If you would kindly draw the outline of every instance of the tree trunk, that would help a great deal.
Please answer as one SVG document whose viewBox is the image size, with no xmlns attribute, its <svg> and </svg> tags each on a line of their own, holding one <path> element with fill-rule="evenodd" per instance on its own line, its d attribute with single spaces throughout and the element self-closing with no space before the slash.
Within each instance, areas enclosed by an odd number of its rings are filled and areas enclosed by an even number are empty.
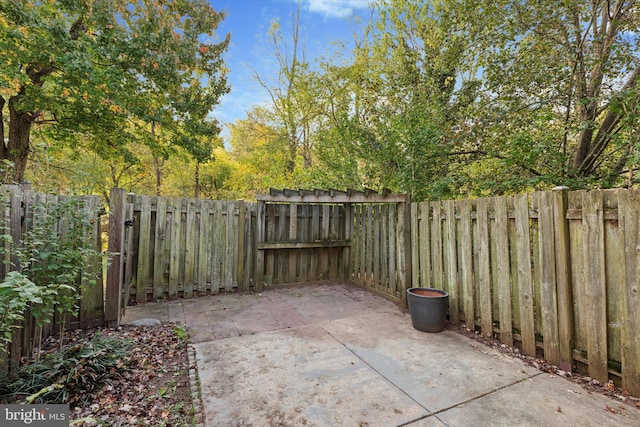
<svg viewBox="0 0 640 427">
<path fill-rule="evenodd" d="M 154 162 L 156 191 L 156 195 L 159 196 L 161 195 L 162 173 L 162 166 L 164 162 L 164 160 L 161 161 L 159 157 L 158 156 L 154 156 L 153 158 Z"/>
<path fill-rule="evenodd" d="M 161 195 L 162 171 L 162 167 L 164 164 L 164 159 L 160 160 L 159 156 L 154 155 L 153 157 L 155 173 L 156 183 L 156 195 L 159 196 Z M 156 136 L 155 131 L 155 122 L 151 122 L 151 133 L 155 141 Z"/>
<path fill-rule="evenodd" d="M 17 101 L 17 97 L 11 97 L 8 104 L 9 110 L 9 137 L 7 143 L 3 139 L 1 146 L 0 155 L 3 160 L 8 160 L 13 163 L 13 182 L 18 183 L 23 181 L 30 150 L 30 141 L 29 137 L 34 118 L 32 112 L 21 112 L 16 110 L 15 105 Z"/>
<path fill-rule="evenodd" d="M 6 149 L 5 143 L 4 120 L 4 107 L 6 103 L 5 99 L 4 98 L 0 96 L 0 157 L 4 158 L 4 152 Z"/>
<path fill-rule="evenodd" d="M 195 178 L 195 187 L 194 196 L 197 200 L 199 198 L 200 188 L 200 173 L 199 175 L 200 167 L 200 162 L 196 161 Z"/>
</svg>

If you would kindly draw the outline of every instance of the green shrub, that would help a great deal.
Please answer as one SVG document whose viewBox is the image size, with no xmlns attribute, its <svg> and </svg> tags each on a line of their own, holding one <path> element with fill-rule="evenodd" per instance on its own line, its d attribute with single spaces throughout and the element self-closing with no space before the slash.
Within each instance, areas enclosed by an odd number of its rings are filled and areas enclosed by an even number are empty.
<svg viewBox="0 0 640 427">
<path fill-rule="evenodd" d="M 9 344 L 11 343 L 13 335 L 15 329 L 19 328 L 21 323 L 24 319 L 24 312 L 30 306 L 36 306 L 43 303 L 42 292 L 42 288 L 39 287 L 19 272 L 13 271 L 8 273 L 4 279 L 0 284 L 0 355 L 6 352 Z"/>
<path fill-rule="evenodd" d="M 1 345 L 3 353 L 12 339 L 13 333 L 23 319 L 25 311 L 28 308 L 36 326 L 33 347 L 39 350 L 42 327 L 53 320 L 53 314 L 57 311 L 61 348 L 63 344 L 64 324 L 68 317 L 77 315 L 83 287 L 96 285 L 99 271 L 94 265 L 102 254 L 95 249 L 92 235 L 94 219 L 85 208 L 83 201 L 78 199 L 51 200 L 47 199 L 33 205 L 33 213 L 27 221 L 27 231 L 20 242 L 14 242 L 6 224 L 2 224 L 0 253 L 6 261 L 9 254 L 15 255 L 19 264 L 15 266 L 20 272 L 10 272 L 0 286 L 0 307 L 5 308 L 0 318 Z"/>
</svg>

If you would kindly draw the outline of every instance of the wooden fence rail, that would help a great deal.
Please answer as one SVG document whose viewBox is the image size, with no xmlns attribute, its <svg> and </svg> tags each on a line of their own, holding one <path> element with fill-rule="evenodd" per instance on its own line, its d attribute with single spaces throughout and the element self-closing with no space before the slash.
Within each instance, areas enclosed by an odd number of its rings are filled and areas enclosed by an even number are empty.
<svg viewBox="0 0 640 427">
<path fill-rule="evenodd" d="M 435 287 L 449 291 L 449 312 L 452 323 L 462 322 L 470 330 L 478 329 L 486 336 L 495 336 L 507 345 L 519 344 L 526 355 L 540 355 L 569 372 L 575 365 L 587 366 L 588 374 L 602 382 L 619 377 L 625 390 L 640 396 L 640 299 L 638 295 L 638 217 L 640 194 L 637 190 L 602 190 L 569 192 L 562 187 L 553 191 L 470 200 L 425 202 L 412 205 L 413 242 L 412 247 L 412 286 Z"/>
</svg>

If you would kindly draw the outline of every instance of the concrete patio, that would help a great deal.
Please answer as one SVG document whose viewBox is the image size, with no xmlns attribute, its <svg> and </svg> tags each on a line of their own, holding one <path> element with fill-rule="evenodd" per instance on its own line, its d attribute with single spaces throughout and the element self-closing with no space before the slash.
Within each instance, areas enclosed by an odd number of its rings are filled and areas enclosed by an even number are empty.
<svg viewBox="0 0 640 427">
<path fill-rule="evenodd" d="M 206 426 L 598 426 L 640 426 L 640 410 L 599 394 L 591 393 L 563 378 L 547 374 L 450 330 L 435 334 L 423 333 L 412 328 L 409 314 L 391 302 L 352 285 L 334 284 L 265 291 L 260 294 L 228 294 L 185 300 L 128 307 L 124 323 L 148 317 L 185 324 L 191 332 L 201 386 Z"/>
</svg>

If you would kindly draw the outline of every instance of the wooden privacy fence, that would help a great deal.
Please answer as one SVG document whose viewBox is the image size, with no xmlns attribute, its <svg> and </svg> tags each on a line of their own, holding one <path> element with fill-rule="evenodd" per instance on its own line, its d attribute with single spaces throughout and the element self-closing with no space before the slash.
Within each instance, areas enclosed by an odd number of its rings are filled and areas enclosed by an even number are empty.
<svg viewBox="0 0 640 427">
<path fill-rule="evenodd" d="M 539 355 L 569 371 L 576 365 L 587 368 L 589 375 L 605 383 L 609 378 L 620 379 L 625 390 L 640 396 L 640 303 L 638 295 L 639 197 L 638 190 L 555 191 L 469 200 L 410 203 L 406 196 L 352 191 L 275 191 L 258 197 L 258 203 L 200 201 L 192 199 L 172 199 L 125 195 L 122 190 L 113 190 L 111 214 L 114 219 L 110 237 L 122 250 L 109 271 L 110 278 L 124 278 L 125 292 L 111 286 L 107 291 L 107 301 L 120 303 L 120 295 L 135 301 L 226 291 L 256 290 L 295 283 L 346 279 L 404 305 L 408 287 L 437 287 L 450 293 L 450 320 L 498 337 L 504 344 L 520 346 L 525 354 Z M 118 320 L 118 311 L 107 313 L 107 320 Z"/>
<path fill-rule="evenodd" d="M 576 364 L 587 365 L 588 375 L 604 383 L 613 378 L 621 379 L 623 389 L 640 396 L 640 297 L 638 293 L 639 265 L 638 261 L 640 194 L 638 190 L 600 190 L 571 192 L 559 187 L 553 191 L 470 200 L 425 202 L 412 205 L 412 285 L 439 288 L 449 291 L 449 312 L 452 323 L 463 322 L 470 330 L 479 327 L 484 335 L 494 335 L 507 345 L 520 344 L 524 353 L 531 355 L 541 352 L 544 358 L 568 371 Z"/>
<path fill-rule="evenodd" d="M 350 275 L 351 282 L 360 285 L 404 306 L 406 302 L 406 289 L 412 287 L 411 278 L 411 259 L 410 208 L 409 197 L 402 195 L 398 195 L 389 200 L 381 203 L 384 199 L 376 203 L 358 203 L 353 205 L 352 227 L 353 227 Z"/>
<path fill-rule="evenodd" d="M 343 279 L 348 265 L 348 257 L 343 256 L 348 252 L 350 231 L 347 225 L 348 207 L 342 204 L 313 202 L 301 203 L 300 193 L 288 194 L 273 191 L 270 195 L 262 195 L 258 197 L 257 247 L 255 276 L 258 292 L 265 287 L 275 287 L 303 282 L 307 283 L 328 280 Z"/>
<path fill-rule="evenodd" d="M 123 293 L 119 285 L 110 287 L 107 298 L 111 305 L 138 303 L 168 298 L 189 297 L 214 293 L 251 290 L 253 285 L 251 275 L 255 230 L 256 204 L 239 201 L 214 201 L 174 197 L 173 198 L 127 194 L 122 189 L 113 189 L 111 193 L 111 213 L 113 220 L 110 230 L 109 248 L 116 254 L 108 279 L 109 283 L 121 281 L 126 286 Z M 109 310 L 108 321 L 117 321 L 119 310 Z M 125 301 L 119 301 L 119 295 L 124 295 Z"/>
<path fill-rule="evenodd" d="M 381 279 L 380 284 L 385 283 L 390 286 L 383 287 L 373 280 L 370 260 L 355 267 L 358 274 L 353 274 L 353 260 L 375 256 L 387 260 L 385 265 L 389 267 L 388 254 L 402 254 L 403 249 L 396 249 L 396 244 L 404 242 L 401 231 L 397 233 L 398 241 L 383 243 L 385 251 L 379 250 L 384 239 L 377 229 L 377 252 L 373 252 L 374 245 L 367 245 L 363 239 L 363 230 L 374 230 L 362 222 L 362 212 L 373 206 L 394 206 L 392 212 L 405 212 L 394 208 L 396 204 L 406 202 L 406 196 L 368 191 L 349 190 L 345 192 L 334 190 L 271 190 L 270 194 L 258 194 L 257 253 L 255 275 L 258 291 L 264 286 L 280 286 L 300 282 L 310 282 L 353 279 L 354 283 L 373 289 L 397 300 L 398 286 L 404 286 L 405 279 L 396 277 L 402 273 L 403 268 L 394 269 L 395 262 L 402 266 L 399 255 L 392 260 L 390 269 L 375 272 L 379 274 L 394 275 L 394 280 Z M 394 215 L 391 225 L 394 229 L 399 223 Z"/>
<path fill-rule="evenodd" d="M 0 265 L 0 277 L 4 278 L 10 270 L 18 270 L 18 259 L 13 249 L 14 245 L 19 246 L 38 218 L 34 217 L 34 211 L 51 208 L 59 203 L 67 201 L 77 201 L 88 211 L 88 215 L 94 220 L 90 238 L 94 248 L 98 253 L 102 252 L 101 217 L 103 210 L 98 196 L 63 196 L 32 192 L 29 186 L 13 185 L 1 185 L 0 190 L 0 220 L 3 230 L 0 234 L 10 235 L 11 239 L 2 239 L 3 248 Z M 104 323 L 103 307 L 103 299 L 102 262 L 97 259 L 92 263 L 95 270 L 91 275 L 98 278 L 96 286 L 80 286 L 81 297 L 78 316 L 67 320 L 66 327 L 71 329 L 92 327 Z M 22 328 L 16 329 L 8 353 L 0 354 L 0 371 L 18 365 L 21 359 L 31 355 L 35 336 L 37 329 L 34 320 L 27 311 Z M 46 338 L 59 321 L 57 313 L 54 318 L 39 331 L 42 338 Z M 66 231 L 62 220 L 54 231 L 59 236 Z"/>
<path fill-rule="evenodd" d="M 237 291 L 260 291 L 268 287 L 332 280 L 345 280 L 374 291 L 404 306 L 408 287 L 436 287 L 450 292 L 449 320 L 498 338 L 507 345 L 519 345 L 525 354 L 540 355 L 569 372 L 575 366 L 586 367 L 590 376 L 604 383 L 612 377 L 633 395 L 640 396 L 640 297 L 638 293 L 640 237 L 640 190 L 619 190 L 570 191 L 560 188 L 553 191 L 470 200 L 411 203 L 407 196 L 367 191 L 274 190 L 258 197 L 257 203 L 140 196 L 113 189 L 111 193 L 108 236 L 110 257 L 105 294 L 101 286 L 83 290 L 80 314 L 69 326 L 117 325 L 127 303 Z M 36 203 L 61 200 L 65 197 L 39 194 L 18 186 L 2 186 L 0 220 L 15 243 L 23 239 Z M 12 363 L 30 352 L 34 323 L 29 317 L 10 350 Z M 101 210 L 98 197 L 81 197 L 87 209 L 98 218 Z M 0 269 L 3 278 L 16 260 L 9 249 Z M 99 218 L 94 231 L 96 249 L 101 250 Z"/>
</svg>

